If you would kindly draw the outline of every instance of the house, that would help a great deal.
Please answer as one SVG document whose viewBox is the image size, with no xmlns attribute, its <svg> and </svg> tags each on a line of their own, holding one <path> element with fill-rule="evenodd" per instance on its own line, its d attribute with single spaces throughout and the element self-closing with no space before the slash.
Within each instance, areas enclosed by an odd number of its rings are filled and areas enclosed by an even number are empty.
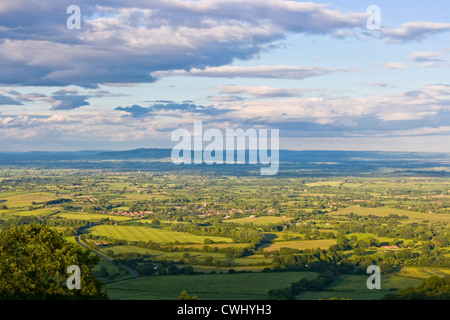
<svg viewBox="0 0 450 320">
<path fill-rule="evenodd" d="M 400 249 L 400 247 L 394 245 L 392 246 L 382 246 L 383 249 L 390 249 L 391 250 Z"/>
</svg>

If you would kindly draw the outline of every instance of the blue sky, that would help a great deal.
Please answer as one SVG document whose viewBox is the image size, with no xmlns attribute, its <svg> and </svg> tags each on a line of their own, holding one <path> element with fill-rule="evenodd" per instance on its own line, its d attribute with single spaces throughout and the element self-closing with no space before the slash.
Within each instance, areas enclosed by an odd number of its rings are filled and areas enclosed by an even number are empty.
<svg viewBox="0 0 450 320">
<path fill-rule="evenodd" d="M 118 150 L 146 147 L 174 147 L 170 140 L 171 132 L 179 128 L 192 129 L 194 120 L 203 120 L 204 127 L 223 129 L 232 128 L 279 129 L 281 149 L 373 150 L 450 152 L 450 84 L 448 78 L 450 63 L 450 3 L 446 1 L 335 1 L 313 2 L 270 0 L 204 0 L 194 1 L 172 0 L 95 1 L 81 0 L 20 0 L 14 1 L 0 0 L 0 151 L 113 149 Z M 81 10 L 81 30 L 68 30 L 66 8 L 76 4 Z M 366 25 L 369 5 L 377 5 L 381 10 L 381 30 L 369 30 Z"/>
</svg>

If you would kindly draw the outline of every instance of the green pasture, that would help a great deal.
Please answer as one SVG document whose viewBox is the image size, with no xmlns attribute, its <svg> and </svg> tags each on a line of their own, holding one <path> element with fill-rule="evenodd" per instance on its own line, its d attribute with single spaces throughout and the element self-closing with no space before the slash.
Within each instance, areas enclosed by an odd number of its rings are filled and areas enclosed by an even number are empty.
<svg viewBox="0 0 450 320">
<path fill-rule="evenodd" d="M 152 259 L 159 260 L 179 261 L 183 259 L 189 260 L 190 259 L 195 259 L 200 264 L 207 259 L 212 258 L 216 261 L 228 261 L 238 265 L 239 266 L 254 266 L 260 264 L 265 264 L 266 267 L 272 262 L 272 258 L 265 258 L 261 255 L 256 255 L 240 258 L 227 258 L 225 253 L 188 251 L 190 250 L 175 252 L 167 252 L 134 246 L 125 245 L 121 246 L 108 246 L 100 247 L 96 250 L 106 255 L 110 249 L 115 254 L 129 254 L 134 253 L 146 256 Z M 96 241 L 90 240 L 92 244 Z M 188 253 L 188 257 L 184 256 Z"/>
<path fill-rule="evenodd" d="M 68 219 L 96 221 L 97 220 L 108 219 L 116 221 L 125 221 L 133 219 L 131 217 L 102 214 L 88 213 L 80 212 L 74 213 L 70 212 L 63 212 L 65 213 L 60 213 L 54 216 L 57 216 Z"/>
<path fill-rule="evenodd" d="M 328 180 L 326 181 L 320 181 L 308 183 L 307 184 L 308 187 L 316 187 L 325 186 L 338 187 L 341 185 L 342 181 L 338 181 Z"/>
<path fill-rule="evenodd" d="M 443 277 L 447 275 L 450 275 L 450 268 L 438 267 L 423 267 L 409 266 L 405 266 L 399 271 L 395 273 L 395 275 L 408 278 L 421 279 L 423 280 L 432 276 L 436 276 Z"/>
<path fill-rule="evenodd" d="M 0 192 L 0 198 L 4 198 L 1 200 L 6 200 L 8 199 L 3 199 L 9 197 L 24 194 L 28 194 L 31 192 L 29 191 L 3 191 L 5 192 Z"/>
<path fill-rule="evenodd" d="M 313 291 L 303 292 L 295 297 L 298 300 L 327 300 L 333 298 L 341 299 L 364 300 L 378 300 L 389 294 L 394 294 L 402 289 L 410 286 L 415 287 L 420 284 L 421 280 L 407 278 L 398 276 L 381 274 L 381 289 L 375 289 L 371 290 L 367 288 L 367 283 L 368 276 L 364 275 L 339 275 L 336 280 L 323 291 Z"/>
<path fill-rule="evenodd" d="M 268 290 L 273 289 L 281 289 L 290 286 L 290 284 L 304 278 L 310 280 L 315 278 L 319 274 L 311 272 L 274 272 L 270 273 L 254 273 L 216 274 L 152 276 L 136 278 L 113 283 L 107 284 L 106 288 L 111 299 L 126 300 L 177 300 L 181 292 L 185 290 L 191 295 L 196 295 L 198 300 L 262 300 L 266 299 Z"/>
<path fill-rule="evenodd" d="M 278 250 L 283 247 L 301 250 L 321 248 L 319 249 L 327 249 L 332 245 L 336 244 L 336 240 L 332 239 L 324 239 L 322 240 L 306 240 L 277 242 L 265 244 L 261 246 L 265 251 L 274 251 Z"/>
<path fill-rule="evenodd" d="M 269 233 L 265 233 L 270 237 L 276 236 L 275 237 L 272 241 L 274 242 L 283 241 L 289 240 L 286 238 L 285 240 L 285 237 L 297 237 L 304 238 L 304 234 L 288 232 L 271 232 Z"/>
<path fill-rule="evenodd" d="M 248 247 L 250 245 L 247 243 L 216 243 L 212 244 L 187 244 L 179 245 L 177 246 L 185 249 L 188 250 L 191 248 L 196 249 L 202 249 L 204 246 L 213 247 L 211 248 L 216 247 L 220 249 L 223 248 L 231 247 L 240 248 Z"/>
<path fill-rule="evenodd" d="M 231 219 L 225 219 L 221 221 L 225 222 L 229 222 L 241 224 L 252 223 L 250 224 L 263 225 L 276 224 L 288 221 L 293 219 L 285 216 L 259 216 L 257 217 L 250 217 Z"/>
<path fill-rule="evenodd" d="M 157 194 L 153 193 L 149 194 L 145 193 L 129 193 L 125 192 L 122 196 L 123 196 L 123 198 L 130 200 L 144 200 L 151 201 L 153 197 L 154 198 L 158 200 L 169 198 L 167 195 L 161 194 Z"/>
<path fill-rule="evenodd" d="M 67 241 L 66 242 L 70 243 L 77 244 L 77 243 L 74 236 L 68 236 L 70 237 L 65 237 L 63 238 Z"/>
<path fill-rule="evenodd" d="M 386 207 L 375 207 L 377 208 L 359 207 L 355 205 L 346 208 L 342 208 L 337 211 L 334 211 L 326 214 L 333 216 L 343 215 L 348 214 L 352 212 L 357 215 L 364 216 L 370 215 L 379 216 L 385 217 L 390 215 L 390 214 L 402 216 L 404 215 L 410 218 L 406 221 L 409 223 L 414 222 L 421 222 L 424 220 L 431 222 L 450 222 L 450 215 L 446 214 L 423 213 Z"/>
<path fill-rule="evenodd" d="M 37 192 L 26 192 L 28 193 L 20 192 L 9 192 L 7 193 L 0 194 L 0 198 L 2 198 L 2 200 L 6 200 L 5 204 L 10 208 L 15 208 L 19 207 L 30 206 L 32 202 L 41 203 L 48 201 L 58 199 L 53 193 Z"/>
<path fill-rule="evenodd" d="M 378 240 L 380 242 L 392 242 L 395 240 L 392 238 L 384 237 L 380 237 L 375 234 L 367 233 L 350 233 L 352 234 L 347 234 L 346 236 L 349 240 L 352 236 L 356 236 L 358 240 L 364 240 L 370 238 L 374 238 Z"/>
<path fill-rule="evenodd" d="M 211 257 L 215 259 L 225 259 L 225 254 L 221 253 L 197 252 L 188 251 L 174 252 L 167 252 L 154 250 L 152 249 L 139 247 L 135 246 L 124 245 L 122 246 L 110 246 L 102 247 L 97 250 L 105 254 L 107 251 L 112 250 L 116 254 L 138 253 L 138 254 L 150 256 L 152 258 L 160 260 L 165 259 L 177 261 L 182 259 L 184 254 L 188 253 L 190 258 L 193 258 L 201 260 L 207 257 Z"/>
<path fill-rule="evenodd" d="M 32 211 L 26 210 L 15 211 L 14 213 L 10 213 L 16 216 L 42 216 L 44 217 L 52 215 L 58 212 L 59 210 L 56 208 L 40 208 L 42 209 L 30 210 Z"/>
<path fill-rule="evenodd" d="M 230 267 L 219 267 L 211 266 L 197 265 L 193 265 L 194 270 L 195 272 L 212 273 L 210 272 L 217 273 L 228 273 L 231 268 Z M 233 266 L 232 269 L 236 271 L 237 272 L 243 271 L 244 272 L 262 272 L 268 266 L 248 265 L 241 265 L 237 266 Z"/>
<path fill-rule="evenodd" d="M 118 239 L 130 241 L 142 241 L 146 242 L 150 241 L 158 243 L 173 243 L 177 242 L 182 243 L 204 243 L 204 239 L 210 239 L 216 242 L 232 242 L 231 238 L 207 236 L 202 236 L 171 231 L 160 228 L 155 228 L 143 226 L 124 226 L 100 225 L 89 229 L 91 234 L 98 236 L 105 236 Z"/>
</svg>

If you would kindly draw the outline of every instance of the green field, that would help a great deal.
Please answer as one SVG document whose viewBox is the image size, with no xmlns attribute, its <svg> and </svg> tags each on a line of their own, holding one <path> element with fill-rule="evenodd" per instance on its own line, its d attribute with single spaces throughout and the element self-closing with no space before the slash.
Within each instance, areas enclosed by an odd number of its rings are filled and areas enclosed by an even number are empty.
<svg viewBox="0 0 450 320">
<path fill-rule="evenodd" d="M 147 227 L 143 226 L 124 226 L 100 225 L 89 229 L 91 234 L 98 236 L 105 236 L 117 239 L 132 241 L 142 241 L 146 242 L 150 241 L 158 243 L 173 243 L 177 242 L 182 243 L 197 243 L 199 244 L 204 243 L 204 239 L 210 239 L 216 242 L 232 242 L 231 238 L 206 236 L 201 236 L 190 234 L 175 232 L 158 228 Z"/>
<path fill-rule="evenodd" d="M 343 182 L 341 181 L 334 181 L 331 180 L 327 181 L 321 181 L 308 183 L 307 186 L 312 187 L 320 186 L 324 186 L 339 187 L 339 185 Z"/>
<path fill-rule="evenodd" d="M 375 234 L 365 233 L 351 233 L 346 236 L 349 238 L 353 237 L 351 236 L 356 236 L 358 240 L 362 240 L 370 238 L 374 238 L 381 242 L 390 242 L 394 240 L 391 238 L 384 237 L 380 237 Z"/>
<path fill-rule="evenodd" d="M 225 259 L 225 254 L 221 253 L 207 252 L 178 251 L 174 252 L 169 252 L 159 251 L 151 249 L 125 245 L 119 246 L 110 246 L 104 247 L 99 249 L 100 252 L 105 253 L 111 249 L 115 254 L 119 254 L 136 253 L 143 255 L 147 255 L 153 258 L 161 259 L 165 259 L 178 260 L 182 259 L 184 253 L 189 253 L 190 257 L 198 259 L 202 259 L 208 256 L 212 257 L 215 259 Z"/>
<path fill-rule="evenodd" d="M 258 225 L 267 225 L 273 223 L 280 223 L 286 221 L 288 221 L 292 219 L 284 216 L 280 217 L 276 216 L 260 216 L 258 217 L 251 217 L 232 219 L 223 220 L 223 222 L 228 222 L 237 223 L 241 224 L 250 223 Z"/>
<path fill-rule="evenodd" d="M 8 207 L 12 208 L 17 207 L 22 207 L 31 205 L 32 202 L 40 203 L 52 200 L 57 199 L 52 193 L 46 193 L 26 192 L 20 193 L 14 192 L 16 193 L 6 193 L 0 194 L 0 197 L 7 201 Z"/>
<path fill-rule="evenodd" d="M 59 211 L 57 208 L 45 208 L 41 209 L 38 209 L 30 211 L 26 210 L 17 211 L 13 213 L 13 215 L 22 216 L 49 216 L 54 214 Z"/>
<path fill-rule="evenodd" d="M 194 265 L 194 270 L 197 272 L 209 273 L 213 272 L 220 273 L 227 273 L 230 269 L 230 267 L 219 267 L 212 266 Z M 266 266 L 245 265 L 241 266 L 235 266 L 231 267 L 231 268 L 237 272 L 241 271 L 254 272 L 262 272 L 268 266 Z"/>
<path fill-rule="evenodd" d="M 336 244 L 336 240 L 330 239 L 325 239 L 321 240 L 308 240 L 292 241 L 276 242 L 261 246 L 267 251 L 274 251 L 278 250 L 283 247 L 287 248 L 291 248 L 300 250 L 321 248 L 319 249 L 327 249 L 332 245 Z"/>
<path fill-rule="evenodd" d="M 448 275 L 450 275 L 450 268 L 436 267 L 421 267 L 411 266 L 407 266 L 402 268 L 399 272 L 395 273 L 395 275 L 408 278 L 420 279 L 424 279 L 428 278 L 432 276 L 437 276 L 442 277 Z"/>
<path fill-rule="evenodd" d="M 133 219 L 130 217 L 104 214 L 88 213 L 84 213 L 80 212 L 78 213 L 60 213 L 55 216 L 57 216 L 62 217 L 67 219 L 82 220 L 97 221 L 95 220 L 110 219 L 116 221 L 125 221 Z"/>
<path fill-rule="evenodd" d="M 249 244 L 245 243 L 216 243 L 212 244 L 207 244 L 206 246 L 212 247 L 216 247 L 220 249 L 223 248 L 232 247 L 239 248 L 248 247 Z M 184 244 L 177 247 L 185 248 L 187 250 L 191 249 L 189 248 L 197 249 L 201 249 L 206 245 L 204 244 Z"/>
<path fill-rule="evenodd" d="M 364 275 L 342 275 L 337 278 L 334 283 L 327 287 L 325 291 L 321 291 L 315 292 L 311 291 L 302 293 L 296 296 L 296 300 L 317 300 L 321 299 L 326 300 L 333 298 L 341 299 L 364 300 L 374 300 L 381 299 L 384 295 L 395 293 L 399 290 L 410 286 L 415 287 L 420 284 L 421 280 L 411 279 L 390 275 L 385 275 L 381 274 L 381 289 L 368 290 L 366 283 L 368 277 Z"/>
<path fill-rule="evenodd" d="M 355 205 L 332 212 L 327 214 L 333 216 L 344 215 L 352 212 L 357 215 L 366 216 L 370 215 L 381 216 L 389 216 L 390 214 L 402 216 L 404 215 L 408 217 L 407 223 L 416 222 L 421 222 L 425 220 L 432 222 L 450 222 L 450 214 L 442 214 L 426 213 L 414 212 L 406 210 L 401 210 L 393 208 L 385 207 L 370 208 L 366 207 L 359 207 Z"/>
<path fill-rule="evenodd" d="M 268 290 L 273 289 L 279 289 L 287 287 L 293 282 L 298 281 L 303 278 L 310 280 L 317 277 L 318 273 L 308 272 L 284 272 L 274 273 L 247 273 L 225 274 L 179 275 L 171 276 L 155 276 L 143 277 L 112 283 L 106 286 L 111 299 L 132 300 L 177 300 L 182 290 L 186 290 L 191 295 L 196 295 L 199 300 L 262 300 L 266 298 Z"/>
</svg>

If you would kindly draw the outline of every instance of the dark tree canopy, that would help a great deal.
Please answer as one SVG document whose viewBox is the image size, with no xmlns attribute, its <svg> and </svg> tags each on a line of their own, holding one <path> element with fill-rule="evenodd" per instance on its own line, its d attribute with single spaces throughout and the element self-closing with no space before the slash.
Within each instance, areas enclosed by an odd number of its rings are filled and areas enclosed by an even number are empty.
<svg viewBox="0 0 450 320">
<path fill-rule="evenodd" d="M 397 294 L 393 295 L 389 295 L 385 296 L 385 299 L 390 300 L 450 300 L 450 275 L 447 275 L 443 277 L 436 276 L 432 276 L 425 280 L 418 286 L 416 288 L 410 287 L 400 290 Z"/>
<path fill-rule="evenodd" d="M 64 299 L 107 299 L 107 294 L 102 288 L 102 284 L 92 275 L 92 268 L 99 262 L 99 257 L 92 255 L 89 251 L 74 244 L 68 243 L 59 234 L 44 226 L 34 224 L 32 225 L 12 226 L 11 228 L 0 233 L 0 299 L 17 300 L 41 300 Z M 67 273 L 67 268 L 72 265 L 79 266 L 81 273 L 81 288 L 70 290 L 65 283 L 71 275 Z"/>
</svg>

